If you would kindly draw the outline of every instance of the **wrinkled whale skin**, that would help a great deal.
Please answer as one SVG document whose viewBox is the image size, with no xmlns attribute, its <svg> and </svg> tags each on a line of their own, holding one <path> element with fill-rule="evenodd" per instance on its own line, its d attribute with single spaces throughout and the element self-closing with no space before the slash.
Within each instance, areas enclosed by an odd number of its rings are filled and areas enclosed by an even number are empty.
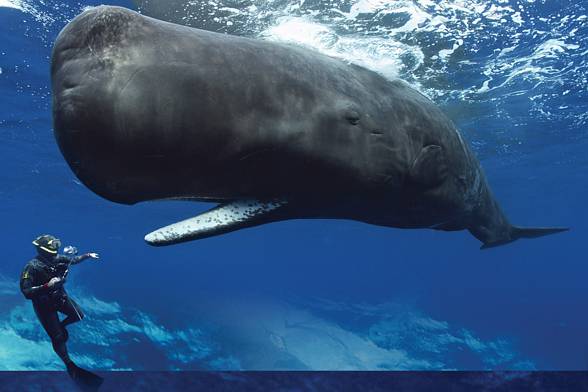
<svg viewBox="0 0 588 392">
<path fill-rule="evenodd" d="M 221 203 L 214 215 L 218 225 L 191 220 L 190 225 L 168 227 L 166 233 L 146 239 L 156 246 L 206 237 L 278 220 L 301 218 L 333 218 L 350 219 L 391 227 L 454 230 L 467 229 L 487 246 L 499 245 L 520 238 L 549 234 L 563 229 L 520 229 L 510 224 L 493 197 L 479 163 L 451 122 L 432 101 L 400 80 L 389 80 L 372 71 L 298 46 L 215 33 L 156 20 L 120 7 L 100 6 L 81 13 L 62 30 L 54 45 L 51 68 L 55 138 L 63 155 L 77 177 L 92 191 L 113 202 L 129 204 L 158 199 L 188 199 Z M 250 205 L 278 203 L 276 208 L 246 208 L 244 200 Z"/>
</svg>

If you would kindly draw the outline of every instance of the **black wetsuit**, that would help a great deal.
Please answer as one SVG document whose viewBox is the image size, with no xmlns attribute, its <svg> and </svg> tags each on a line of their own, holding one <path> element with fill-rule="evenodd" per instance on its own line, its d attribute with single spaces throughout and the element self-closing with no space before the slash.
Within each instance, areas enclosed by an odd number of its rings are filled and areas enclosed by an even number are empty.
<svg viewBox="0 0 588 392">
<path fill-rule="evenodd" d="M 56 277 L 63 278 L 70 265 L 76 264 L 91 256 L 85 255 L 71 257 L 60 255 L 49 257 L 38 255 L 26 264 L 21 275 L 20 284 L 21 290 L 25 296 L 32 301 L 35 312 L 40 322 L 51 339 L 54 350 L 66 365 L 72 362 L 68 355 L 66 343 L 69 336 L 64 326 L 81 320 L 84 316 L 80 308 L 67 294 L 63 286 L 63 282 L 58 283 L 51 287 L 46 286 L 50 279 Z M 66 318 L 61 322 L 57 312 L 65 314 Z"/>
</svg>

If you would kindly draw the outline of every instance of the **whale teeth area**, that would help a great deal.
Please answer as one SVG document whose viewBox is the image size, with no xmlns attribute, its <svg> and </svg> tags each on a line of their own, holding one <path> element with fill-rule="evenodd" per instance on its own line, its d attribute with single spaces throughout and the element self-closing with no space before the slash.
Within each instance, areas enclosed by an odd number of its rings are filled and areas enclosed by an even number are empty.
<svg viewBox="0 0 588 392">
<path fill-rule="evenodd" d="M 161 246 L 210 236 L 222 232 L 228 232 L 244 227 L 254 225 L 253 220 L 263 220 L 263 216 L 287 204 L 287 202 L 282 200 L 268 201 L 263 202 L 255 199 L 250 199 L 246 200 L 239 200 L 220 205 L 197 216 L 164 227 L 152 232 L 145 236 L 145 241 L 152 245 Z"/>
</svg>

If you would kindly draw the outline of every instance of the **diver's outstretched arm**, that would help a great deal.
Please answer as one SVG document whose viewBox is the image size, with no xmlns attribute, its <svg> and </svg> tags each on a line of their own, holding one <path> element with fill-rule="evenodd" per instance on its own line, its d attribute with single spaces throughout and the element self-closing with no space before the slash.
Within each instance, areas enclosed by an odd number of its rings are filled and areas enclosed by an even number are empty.
<svg viewBox="0 0 588 392">
<path fill-rule="evenodd" d="M 83 261 L 91 258 L 94 259 L 99 259 L 99 255 L 97 253 L 93 252 L 89 252 L 81 255 L 72 257 L 65 256 L 63 256 L 68 258 L 70 262 L 70 264 L 77 264 Z"/>
</svg>

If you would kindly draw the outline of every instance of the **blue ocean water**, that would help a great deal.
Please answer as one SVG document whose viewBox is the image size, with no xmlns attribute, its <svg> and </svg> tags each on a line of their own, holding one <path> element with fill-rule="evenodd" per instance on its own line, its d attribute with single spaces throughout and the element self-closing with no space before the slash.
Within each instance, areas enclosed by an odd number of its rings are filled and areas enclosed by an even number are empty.
<svg viewBox="0 0 588 392">
<path fill-rule="evenodd" d="M 588 5 L 585 1 L 379 0 L 335 0 L 329 1 L 253 0 L 108 2 L 162 18 L 210 30 L 264 39 L 292 41 L 367 67 L 390 77 L 401 77 L 437 102 L 455 122 L 480 159 L 498 200 L 513 223 L 532 226 L 570 226 L 572 231 L 480 252 L 478 242 L 467 233 L 388 229 L 349 221 L 306 220 L 281 222 L 177 246 L 153 249 L 143 242 L 144 233 L 210 208 L 204 203 L 162 202 L 125 206 L 102 200 L 77 181 L 59 152 L 52 133 L 49 69 L 52 42 L 62 27 L 86 7 L 103 2 L 0 0 L 0 163 L 0 209 L 4 245 L 0 269 L 0 370 L 62 369 L 58 359 L 16 284 L 22 267 L 35 253 L 30 241 L 41 233 L 52 233 L 83 251 L 99 251 L 102 260 L 75 266 L 67 288 L 86 312 L 87 319 L 71 328 L 70 350 L 79 364 L 98 369 L 172 370 L 179 369 L 404 369 L 427 370 L 445 369 L 586 370 L 588 366 L 588 264 L 583 246 L 587 232 L 588 149 Z"/>
</svg>

